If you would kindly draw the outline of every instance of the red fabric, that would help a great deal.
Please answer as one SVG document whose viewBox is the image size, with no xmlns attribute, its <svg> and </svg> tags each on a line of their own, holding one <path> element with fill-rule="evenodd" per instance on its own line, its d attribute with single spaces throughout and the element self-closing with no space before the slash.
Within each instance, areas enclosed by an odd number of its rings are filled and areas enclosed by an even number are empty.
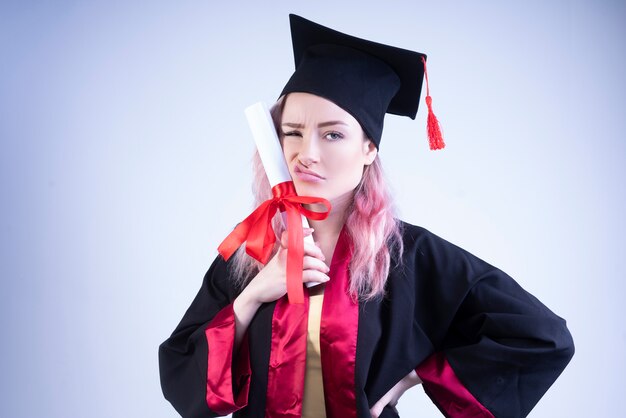
<svg viewBox="0 0 626 418">
<path fill-rule="evenodd" d="M 290 303 L 303 303 L 302 269 L 303 255 L 303 236 L 301 214 L 312 220 L 325 220 L 332 209 L 329 201 L 322 198 L 306 196 L 297 196 L 293 181 L 280 183 L 272 188 L 273 198 L 264 202 L 239 224 L 235 228 L 218 247 L 219 252 L 226 261 L 246 241 L 246 253 L 265 265 L 270 258 L 276 239 L 275 233 L 272 227 L 272 219 L 278 211 L 287 212 L 288 228 L 287 290 Z M 305 209 L 302 204 L 322 203 L 326 208 L 327 212 L 316 212 Z"/>
<path fill-rule="evenodd" d="M 355 373 L 358 324 L 358 303 L 351 300 L 347 293 L 349 281 L 348 267 L 351 255 L 348 235 L 343 230 L 336 245 L 329 273 L 331 280 L 325 284 L 324 297 L 320 327 L 320 345 L 323 380 L 326 403 L 326 417 L 331 418 L 347 418 L 356 417 Z M 309 300 L 307 291 L 304 304 L 289 304 L 285 297 L 277 301 L 272 320 L 272 337 L 268 377 L 268 384 L 265 417 L 300 417 L 302 413 L 302 402 L 306 369 L 306 358 Z"/>
<path fill-rule="evenodd" d="M 219 414 L 225 415 L 247 406 L 251 372 L 248 342 L 246 337 L 241 343 L 234 371 L 231 369 L 235 335 L 235 321 L 233 305 L 231 304 L 221 310 L 209 324 L 205 330 L 208 347 L 208 357 L 206 401 L 209 408 Z"/>
<path fill-rule="evenodd" d="M 302 400 L 304 388 L 304 381 L 306 370 L 306 358 L 308 311 L 308 292 L 304 304 L 290 304 L 285 297 L 278 300 L 274 310 L 272 322 L 272 334 L 270 358 L 269 364 L 266 409 L 265 417 L 271 418 L 286 417 L 300 417 L 302 413 Z"/>
<path fill-rule="evenodd" d="M 338 240 L 330 267 L 330 280 L 325 286 L 320 331 L 320 348 L 327 418 L 351 418 L 356 417 L 355 371 L 359 312 L 358 302 L 353 300 L 348 294 L 349 282 L 349 264 L 351 256 L 349 235 L 343 230 Z"/>
<path fill-rule="evenodd" d="M 434 353 L 415 369 L 422 382 L 425 390 L 446 416 L 450 418 L 495 418 L 465 387 L 460 381 L 445 357 L 442 353 Z"/>
</svg>

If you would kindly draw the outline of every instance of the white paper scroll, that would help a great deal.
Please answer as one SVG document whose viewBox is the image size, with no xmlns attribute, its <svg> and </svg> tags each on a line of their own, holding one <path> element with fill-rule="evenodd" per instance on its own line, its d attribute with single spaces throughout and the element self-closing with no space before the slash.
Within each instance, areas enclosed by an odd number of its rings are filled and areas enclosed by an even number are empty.
<svg viewBox="0 0 626 418">
<path fill-rule="evenodd" d="M 271 187 L 283 182 L 292 180 L 283 153 L 268 107 L 265 103 L 260 102 L 246 108 L 245 112 L 250 128 Z M 303 216 L 301 216 L 303 228 L 309 228 L 308 220 Z M 305 243 L 314 243 L 312 235 L 304 236 Z M 319 284 L 318 282 L 310 282 L 306 284 L 309 287 Z M 284 212 L 282 215 L 284 225 L 288 223 Z"/>
</svg>

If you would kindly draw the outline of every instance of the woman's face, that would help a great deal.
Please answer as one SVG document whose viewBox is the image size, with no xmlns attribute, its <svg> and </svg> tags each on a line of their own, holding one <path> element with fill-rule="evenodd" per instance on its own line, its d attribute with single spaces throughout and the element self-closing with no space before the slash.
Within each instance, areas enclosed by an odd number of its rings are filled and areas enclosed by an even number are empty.
<svg viewBox="0 0 626 418">
<path fill-rule="evenodd" d="M 291 93 L 286 98 L 282 114 L 280 133 L 285 157 L 298 194 L 304 196 L 322 197 L 332 201 L 352 193 L 360 181 L 365 166 L 372 163 L 377 154 L 376 146 L 367 139 L 359 123 L 354 117 L 332 102 L 318 96 L 307 93 Z"/>
</svg>

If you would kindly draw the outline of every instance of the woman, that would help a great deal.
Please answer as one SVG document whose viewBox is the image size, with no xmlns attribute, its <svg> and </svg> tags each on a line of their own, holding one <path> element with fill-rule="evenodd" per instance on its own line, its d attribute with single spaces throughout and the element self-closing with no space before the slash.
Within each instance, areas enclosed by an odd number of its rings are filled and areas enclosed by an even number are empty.
<svg viewBox="0 0 626 418">
<path fill-rule="evenodd" d="M 296 68 L 272 113 L 297 195 L 326 198 L 333 206 L 326 220 L 309 221 L 316 244 L 304 244 L 302 281 L 319 283 L 305 291 L 305 304 L 290 304 L 285 296 L 287 239 L 278 222 L 274 227 L 281 239 L 268 263 L 261 265 L 241 250 L 229 261 L 219 256 L 206 274 L 201 289 L 176 330 L 159 348 L 162 391 L 183 417 L 207 417 L 231 413 L 243 417 L 316 416 L 343 417 L 398 416 L 394 406 L 404 391 L 419 382 L 444 415 L 451 417 L 525 417 L 565 367 L 573 354 L 573 342 L 564 322 L 500 270 L 422 228 L 396 221 L 382 175 L 378 153 L 385 112 L 415 117 L 425 65 L 424 55 L 351 37 L 292 15 L 291 22 Z M 259 173 L 257 201 L 272 197 L 267 180 Z"/>
</svg>

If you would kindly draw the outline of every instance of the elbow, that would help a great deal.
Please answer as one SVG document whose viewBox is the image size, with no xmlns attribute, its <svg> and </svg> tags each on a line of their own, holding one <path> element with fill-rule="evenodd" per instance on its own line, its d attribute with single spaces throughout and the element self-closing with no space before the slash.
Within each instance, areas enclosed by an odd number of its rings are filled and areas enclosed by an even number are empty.
<svg viewBox="0 0 626 418">
<path fill-rule="evenodd" d="M 575 345 L 571 333 L 566 329 L 567 336 L 567 340 L 566 341 L 563 345 L 562 349 L 567 359 L 568 364 L 575 352 Z"/>
<path fill-rule="evenodd" d="M 575 346 L 573 338 L 568 328 L 567 328 L 565 320 L 562 320 L 560 329 L 559 330 L 554 341 L 554 352 L 561 370 L 563 370 L 571 360 L 575 352 Z"/>
</svg>

